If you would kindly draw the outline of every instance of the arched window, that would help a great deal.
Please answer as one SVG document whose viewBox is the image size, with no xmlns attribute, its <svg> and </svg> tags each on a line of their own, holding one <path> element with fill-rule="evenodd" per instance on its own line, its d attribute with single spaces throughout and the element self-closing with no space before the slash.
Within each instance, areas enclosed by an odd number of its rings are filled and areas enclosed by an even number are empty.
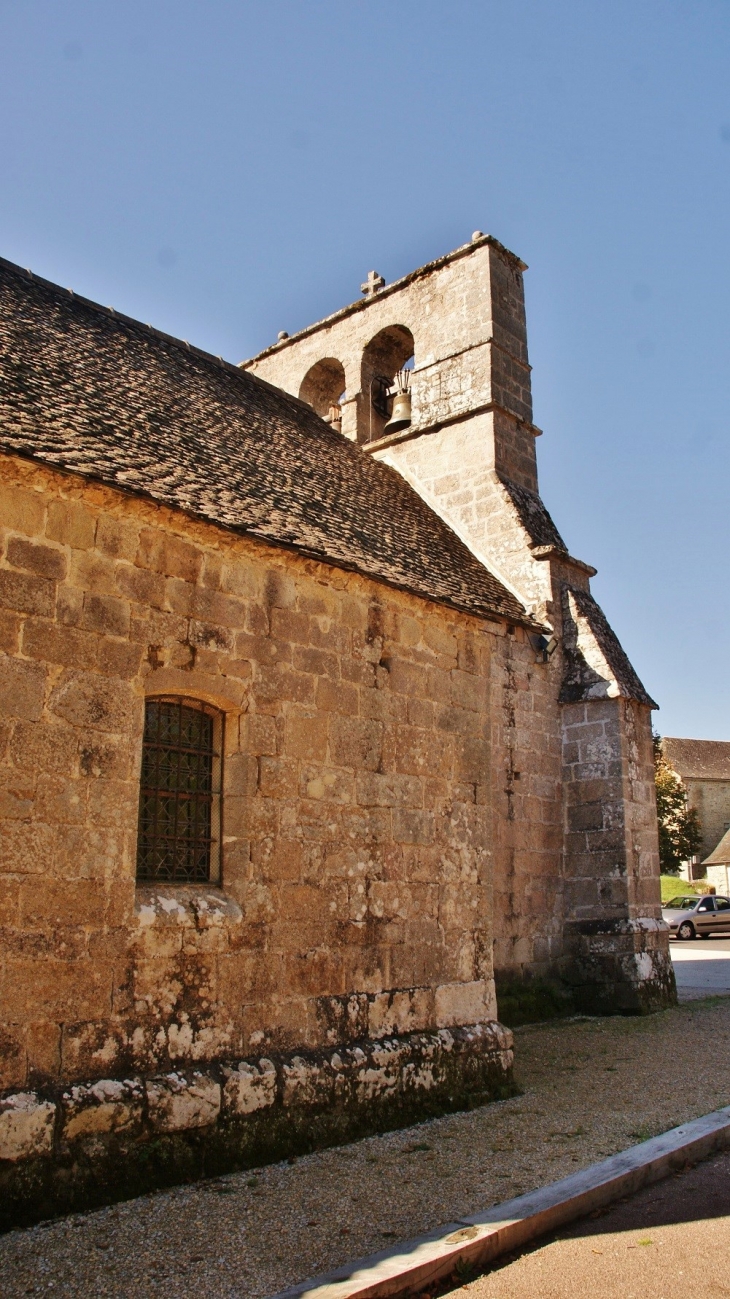
<svg viewBox="0 0 730 1299">
<path fill-rule="evenodd" d="M 345 373 L 341 362 L 334 358 L 324 358 L 311 367 L 301 383 L 299 394 L 300 398 L 309 404 L 327 422 L 341 429 L 341 413 L 340 404 L 345 392 Z"/>
<path fill-rule="evenodd" d="M 363 352 L 361 370 L 361 390 L 363 398 L 357 439 L 362 442 L 374 441 L 381 437 L 391 415 L 394 392 L 394 380 L 398 372 L 413 367 L 414 341 L 411 331 L 402 325 L 393 325 L 385 328 L 372 338 Z"/>
<path fill-rule="evenodd" d="M 218 710 L 199 700 L 175 697 L 158 697 L 146 701 L 141 779 L 137 863 L 137 879 L 141 882 L 214 883 L 220 882 L 221 802 L 223 715 Z"/>
</svg>

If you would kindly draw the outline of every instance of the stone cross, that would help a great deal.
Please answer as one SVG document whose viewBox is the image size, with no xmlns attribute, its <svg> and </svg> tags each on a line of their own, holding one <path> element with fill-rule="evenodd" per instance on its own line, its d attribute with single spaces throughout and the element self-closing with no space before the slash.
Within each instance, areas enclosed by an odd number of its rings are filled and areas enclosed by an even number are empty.
<svg viewBox="0 0 730 1299">
<path fill-rule="evenodd" d="M 375 271 L 371 269 L 368 273 L 366 282 L 361 285 L 361 292 L 367 297 L 373 297 L 385 284 L 384 278 Z"/>
</svg>

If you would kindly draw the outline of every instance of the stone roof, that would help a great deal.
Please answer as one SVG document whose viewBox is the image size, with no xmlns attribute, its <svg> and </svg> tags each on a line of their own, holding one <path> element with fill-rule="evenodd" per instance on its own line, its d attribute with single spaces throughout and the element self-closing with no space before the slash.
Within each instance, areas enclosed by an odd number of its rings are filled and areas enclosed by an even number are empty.
<svg viewBox="0 0 730 1299">
<path fill-rule="evenodd" d="M 632 699 L 653 709 L 659 708 L 644 687 L 600 607 L 590 593 L 565 584 L 562 592 L 563 622 L 564 673 L 560 695 L 560 702 L 578 702 L 584 700 L 620 697 Z"/>
<path fill-rule="evenodd" d="M 567 548 L 552 518 L 538 493 L 532 491 L 501 475 L 498 475 L 503 486 L 512 500 L 520 520 L 527 533 L 533 547 L 550 547 L 567 554 Z"/>
<path fill-rule="evenodd" d="M 484 566 L 395 470 L 372 458 L 327 425 L 306 404 L 233 365 L 74 294 L 0 259 L 0 448 L 162 502 L 219 525 L 348 569 L 471 614 L 535 625 L 517 599 Z"/>
<path fill-rule="evenodd" d="M 682 780 L 687 778 L 730 781 L 730 742 L 687 739 L 670 737 L 664 737 L 662 741 L 662 751 L 665 758 Z"/>
<path fill-rule="evenodd" d="M 728 830 L 710 855 L 703 861 L 702 865 L 730 864 L 730 830 Z"/>
</svg>

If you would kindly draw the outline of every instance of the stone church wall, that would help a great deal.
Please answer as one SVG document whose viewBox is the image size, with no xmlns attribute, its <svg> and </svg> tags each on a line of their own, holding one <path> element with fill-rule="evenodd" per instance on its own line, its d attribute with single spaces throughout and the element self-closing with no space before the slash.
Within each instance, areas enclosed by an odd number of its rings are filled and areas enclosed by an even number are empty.
<svg viewBox="0 0 730 1299">
<path fill-rule="evenodd" d="M 6 457 L 1 462 L 0 673 L 2 779 L 0 1007 L 0 1092 L 33 1093 L 38 1104 L 63 1104 L 52 1088 L 155 1076 L 164 1070 L 214 1069 L 272 1059 L 279 1087 L 293 1056 L 394 1040 L 411 1042 L 402 1078 L 414 1075 L 418 1037 L 445 1033 L 452 1044 L 463 1027 L 496 1021 L 492 960 L 492 679 L 496 660 L 532 652 L 521 630 L 479 621 L 342 571 L 242 538 L 129 495 Z M 205 700 L 225 712 L 223 888 L 135 885 L 136 830 L 144 698 L 177 693 Z M 495 1024 L 493 1038 L 470 1039 L 482 1092 L 492 1094 L 509 1080 L 509 1036 Z"/>
</svg>

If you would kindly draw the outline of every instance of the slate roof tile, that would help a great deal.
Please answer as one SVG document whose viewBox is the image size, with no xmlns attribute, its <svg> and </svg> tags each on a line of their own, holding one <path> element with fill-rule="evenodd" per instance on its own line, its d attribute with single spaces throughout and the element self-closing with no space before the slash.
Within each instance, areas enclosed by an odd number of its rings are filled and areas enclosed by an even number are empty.
<svg viewBox="0 0 730 1299">
<path fill-rule="evenodd" d="M 35 459 L 187 511 L 220 526 L 276 543 L 471 614 L 535 625 L 518 601 L 393 469 L 371 458 L 323 422 L 308 406 L 241 369 L 28 273 L 0 258 L 0 450 Z"/>
<path fill-rule="evenodd" d="M 667 761 L 681 778 L 710 779 L 730 781 L 730 742 L 664 737 L 662 741 L 662 751 Z"/>
</svg>

